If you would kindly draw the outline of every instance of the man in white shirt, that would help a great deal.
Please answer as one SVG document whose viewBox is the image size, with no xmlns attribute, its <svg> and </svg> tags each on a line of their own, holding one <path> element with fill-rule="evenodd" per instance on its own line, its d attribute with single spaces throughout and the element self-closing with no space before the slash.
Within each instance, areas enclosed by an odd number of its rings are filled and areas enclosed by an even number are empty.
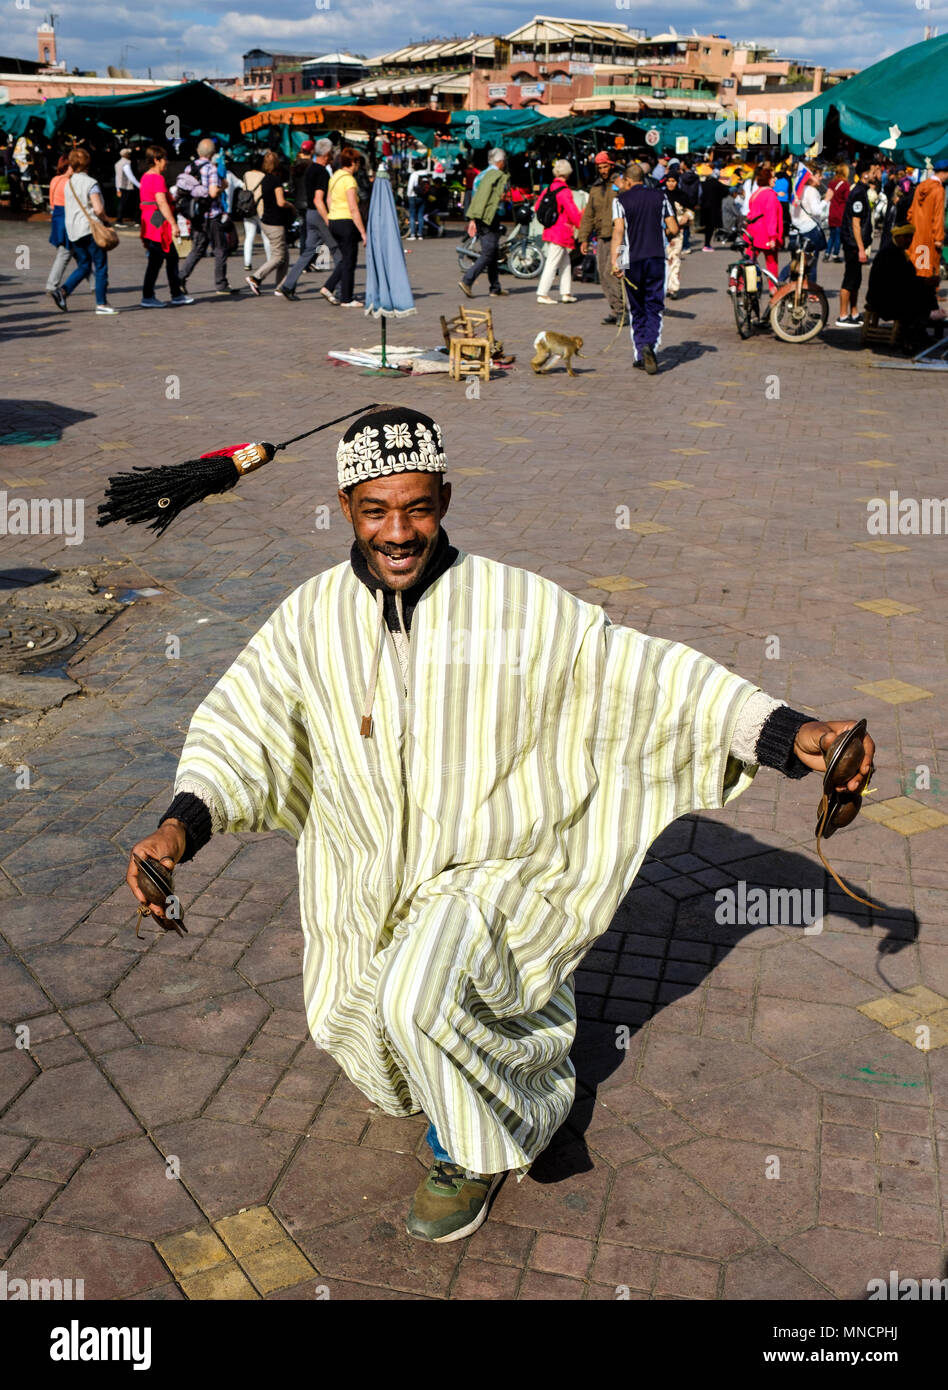
<svg viewBox="0 0 948 1390">
<path fill-rule="evenodd" d="M 115 185 L 118 207 L 116 225 L 121 227 L 129 223 L 134 224 L 139 220 L 140 212 L 138 197 L 140 182 L 135 175 L 131 162 L 132 150 L 127 147 L 123 147 L 115 164 Z"/>
</svg>

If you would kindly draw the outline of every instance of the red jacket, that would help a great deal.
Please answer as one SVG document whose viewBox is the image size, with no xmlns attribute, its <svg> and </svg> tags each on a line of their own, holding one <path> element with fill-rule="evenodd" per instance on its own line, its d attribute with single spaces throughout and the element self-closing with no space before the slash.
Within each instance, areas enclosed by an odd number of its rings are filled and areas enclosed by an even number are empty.
<svg viewBox="0 0 948 1390">
<path fill-rule="evenodd" d="M 556 194 L 559 213 L 557 220 L 551 227 L 543 229 L 542 240 L 552 242 L 560 246 L 571 248 L 575 242 L 574 228 L 580 224 L 581 214 L 575 203 L 572 193 L 563 179 L 557 177 L 549 186 Z M 543 195 L 543 192 L 534 203 L 535 212 Z"/>
</svg>

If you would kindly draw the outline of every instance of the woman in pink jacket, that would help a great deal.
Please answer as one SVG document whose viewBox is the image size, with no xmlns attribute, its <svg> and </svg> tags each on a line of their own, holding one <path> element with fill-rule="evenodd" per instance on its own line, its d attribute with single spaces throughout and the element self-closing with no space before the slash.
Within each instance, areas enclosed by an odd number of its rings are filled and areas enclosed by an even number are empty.
<svg viewBox="0 0 948 1390">
<path fill-rule="evenodd" d="M 556 196 L 558 215 L 556 222 L 543 230 L 543 239 L 546 244 L 544 265 L 537 290 L 537 303 L 550 304 L 557 302 L 549 296 L 556 274 L 560 271 L 560 303 L 573 303 L 577 300 L 572 296 L 571 253 L 575 240 L 575 231 L 582 218 L 566 181 L 572 173 L 572 167 L 566 159 L 558 159 L 553 164 L 554 179 L 549 188 Z M 534 204 L 535 211 L 547 189 Z"/>
<path fill-rule="evenodd" d="M 756 251 L 764 253 L 766 269 L 776 277 L 778 269 L 777 251 L 783 235 L 783 211 L 779 198 L 772 186 L 772 169 L 766 165 L 757 173 L 757 187 L 749 203 L 747 214 L 747 230 Z"/>
</svg>

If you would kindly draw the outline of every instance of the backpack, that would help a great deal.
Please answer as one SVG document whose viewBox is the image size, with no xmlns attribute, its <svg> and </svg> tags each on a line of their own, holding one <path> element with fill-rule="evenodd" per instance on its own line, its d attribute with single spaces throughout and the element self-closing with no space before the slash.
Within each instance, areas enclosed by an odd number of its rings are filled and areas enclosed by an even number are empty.
<svg viewBox="0 0 948 1390">
<path fill-rule="evenodd" d="M 195 163 L 191 160 L 178 177 L 177 184 L 186 194 L 185 204 L 183 210 L 184 214 L 193 225 L 200 225 L 204 220 L 209 207 L 209 200 L 207 194 L 197 190 L 204 190 L 200 170 L 196 169 Z"/>
<path fill-rule="evenodd" d="M 559 210 L 557 192 L 549 186 L 541 196 L 537 203 L 534 211 L 540 225 L 546 229 L 553 228 L 559 217 Z"/>
<path fill-rule="evenodd" d="M 234 203 L 233 216 L 238 220 L 253 219 L 257 214 L 256 204 L 253 192 L 245 187 L 236 190 Z"/>
</svg>

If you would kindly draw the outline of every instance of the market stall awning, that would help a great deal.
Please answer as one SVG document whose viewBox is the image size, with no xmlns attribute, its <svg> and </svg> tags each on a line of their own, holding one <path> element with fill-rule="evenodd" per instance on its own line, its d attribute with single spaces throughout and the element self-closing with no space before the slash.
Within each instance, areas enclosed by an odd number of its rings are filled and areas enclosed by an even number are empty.
<svg viewBox="0 0 948 1390">
<path fill-rule="evenodd" d="M 423 108 L 411 108 L 388 105 L 335 104 L 328 107 L 319 102 L 305 105 L 292 105 L 261 111 L 241 121 L 241 132 L 248 133 L 273 125 L 307 126 L 328 124 L 337 129 L 342 123 L 348 128 L 354 128 L 365 122 L 365 126 L 399 128 L 401 124 L 428 127 L 447 126 L 449 113 Z"/>
<path fill-rule="evenodd" d="M 205 83 L 196 81 L 117 96 L 68 97 L 52 99 L 35 106 L 0 106 L 0 128 L 10 134 L 21 135 L 35 120 L 37 132 L 49 137 L 61 130 L 81 134 L 89 125 L 124 132 L 135 130 L 149 132 L 155 139 L 167 139 L 168 117 L 176 118 L 181 137 L 209 134 L 235 135 L 248 111 L 247 106 L 224 95 Z"/>
<path fill-rule="evenodd" d="M 948 83 L 944 77 L 948 58 L 948 34 L 907 47 L 818 95 L 791 113 L 783 134 L 792 153 L 803 154 L 815 141 L 822 145 L 824 128 L 835 112 L 841 134 L 869 147 L 898 152 L 915 165 L 948 156 Z"/>
</svg>

